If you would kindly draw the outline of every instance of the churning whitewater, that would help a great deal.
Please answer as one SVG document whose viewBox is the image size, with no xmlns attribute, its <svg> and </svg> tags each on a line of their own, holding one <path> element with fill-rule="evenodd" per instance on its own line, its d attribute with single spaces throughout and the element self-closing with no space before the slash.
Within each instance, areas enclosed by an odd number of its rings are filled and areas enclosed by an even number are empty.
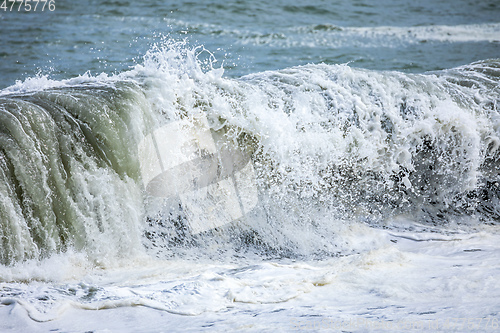
<svg viewBox="0 0 500 333">
<path fill-rule="evenodd" d="M 248 245 L 282 254 L 336 253 L 339 249 L 334 236 L 338 230 L 336 225 L 352 221 L 377 224 L 397 215 L 417 216 L 418 222 L 445 225 L 450 219 L 494 223 L 498 220 L 498 148 L 500 144 L 498 111 L 500 63 L 492 60 L 430 74 L 408 74 L 353 69 L 346 65 L 311 65 L 250 75 L 237 79 L 222 78 L 223 68 L 203 68 L 196 58 L 208 51 L 199 48 L 190 50 L 173 44 L 148 52 L 145 63 L 128 72 L 112 77 L 82 77 L 57 83 L 40 77 L 6 89 L 1 94 L 2 121 L 1 181 L 2 264 L 11 264 L 28 259 L 39 259 L 72 249 L 86 253 L 91 259 L 100 260 L 130 255 L 144 246 L 148 248 L 181 244 L 217 241 L 219 237 L 231 237 L 229 244 L 239 247 Z M 205 120 L 206 130 L 224 137 L 225 145 L 233 145 L 251 154 L 254 181 L 258 191 L 258 204 L 254 205 L 226 231 L 193 238 L 182 225 L 182 203 L 166 203 L 175 193 L 156 198 L 143 193 L 145 173 L 141 178 L 140 141 L 153 130 L 171 122 L 185 121 L 202 131 L 194 119 L 201 114 Z M 168 134 L 156 133 L 156 141 L 169 140 Z M 304 245 L 303 231 L 313 238 Z M 164 157 L 164 164 L 177 157 L 172 154 Z M 241 191 L 255 190 L 248 186 Z"/>
<path fill-rule="evenodd" d="M 408 262 L 396 249 L 369 253 L 374 259 L 355 257 L 369 250 L 384 249 L 389 238 L 417 228 L 445 241 L 460 238 L 456 230 L 478 231 L 499 221 L 500 78 L 500 60 L 487 60 L 452 69 L 422 74 L 357 69 L 344 65 L 308 65 L 226 79 L 210 53 L 203 48 L 190 48 L 182 43 L 168 43 L 149 50 L 142 64 L 118 75 L 83 76 L 58 82 L 39 76 L 7 88 L 0 92 L 0 238 L 1 282 L 9 282 L 1 304 L 20 304 L 34 321 L 55 320 L 67 307 L 93 310 L 141 305 L 175 313 L 195 315 L 212 311 L 227 311 L 231 302 L 274 304 L 291 300 L 317 287 L 333 283 L 323 269 L 339 272 L 349 266 L 360 267 L 370 262 Z M 124 287 L 120 278 L 99 274 L 86 283 L 65 282 L 94 272 L 152 265 L 157 259 L 169 274 L 201 274 L 199 279 L 185 278 L 181 284 L 158 282 L 159 268 L 132 274 L 137 280 Z M 251 286 L 254 273 L 282 276 L 268 285 Z M 214 263 L 226 262 L 217 269 L 205 271 L 193 259 Z M 59 287 L 42 286 L 37 291 L 22 281 L 55 282 Z M 223 291 L 222 276 L 232 276 L 232 292 Z M 355 268 L 354 279 L 362 279 L 362 268 Z M 243 268 L 233 267 L 235 262 L 246 263 Z M 273 259 L 285 260 L 274 268 Z M 288 265 L 301 257 L 306 262 Z M 305 264 L 310 259 L 320 260 L 314 264 Z M 335 264 L 320 265 L 336 258 Z M 388 228 L 392 234 L 381 233 Z"/>
</svg>

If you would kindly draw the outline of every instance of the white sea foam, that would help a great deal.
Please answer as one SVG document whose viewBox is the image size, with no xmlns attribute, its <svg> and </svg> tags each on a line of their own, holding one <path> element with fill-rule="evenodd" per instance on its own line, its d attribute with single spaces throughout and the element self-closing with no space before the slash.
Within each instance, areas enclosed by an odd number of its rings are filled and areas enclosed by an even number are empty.
<svg viewBox="0 0 500 333">
<path fill-rule="evenodd" d="M 351 331 L 368 331 L 378 326 L 381 331 L 401 331 L 408 327 L 425 330 L 436 328 L 448 331 L 463 331 L 462 317 L 480 331 L 495 331 L 500 290 L 496 281 L 500 268 L 496 259 L 499 254 L 497 230 L 493 229 L 474 234 L 457 235 L 447 240 L 438 240 L 439 235 L 430 234 L 426 237 L 408 232 L 397 233 L 365 229 L 365 236 L 385 239 L 383 246 L 359 254 L 317 261 L 263 260 L 248 258 L 228 263 L 183 261 L 151 262 L 142 265 L 91 273 L 81 279 L 60 281 L 56 283 L 31 283 L 27 285 L 3 285 L 2 330 L 7 332 L 10 327 L 28 327 L 34 332 L 52 329 L 73 330 L 149 331 L 178 330 L 180 326 L 188 330 L 199 330 L 208 325 L 213 330 L 306 330 L 327 331 L 340 325 Z M 362 230 L 357 229 L 353 237 L 358 240 Z M 40 323 L 35 325 L 26 315 Z"/>
</svg>

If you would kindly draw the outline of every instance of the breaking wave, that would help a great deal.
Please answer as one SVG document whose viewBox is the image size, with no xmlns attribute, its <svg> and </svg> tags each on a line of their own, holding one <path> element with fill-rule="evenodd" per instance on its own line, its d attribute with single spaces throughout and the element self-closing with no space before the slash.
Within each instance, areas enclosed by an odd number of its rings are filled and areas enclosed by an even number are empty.
<svg viewBox="0 0 500 333">
<path fill-rule="evenodd" d="M 388 222 L 406 215 L 428 226 L 495 223 L 500 219 L 498 162 L 500 141 L 499 98 L 500 60 L 486 60 L 457 68 L 425 74 L 408 74 L 355 69 L 345 65 L 310 65 L 253 74 L 234 79 L 223 77 L 223 68 L 215 68 L 212 53 L 202 48 L 190 48 L 182 43 L 167 43 L 150 49 L 141 65 L 118 75 L 83 76 L 65 81 L 54 81 L 45 77 L 28 79 L 0 92 L 0 232 L 1 240 L 0 261 L 4 264 L 45 257 L 71 250 L 81 251 L 98 264 L 148 251 L 160 256 L 180 255 L 194 248 L 207 250 L 196 252 L 255 251 L 272 255 L 332 255 L 353 250 L 345 236 L 358 222 L 384 226 Z M 184 173 L 163 175 L 162 196 L 148 190 L 150 166 L 144 152 L 145 147 L 158 154 L 160 173 L 180 157 L 161 155 L 161 151 L 186 139 L 185 127 L 197 140 L 192 151 L 198 164 L 186 158 L 179 170 L 194 170 L 182 189 L 172 187 Z M 164 130 L 175 123 L 176 136 Z M 154 134 L 154 144 L 146 145 L 147 137 Z M 188 190 L 194 193 L 187 199 L 183 192 Z M 225 160 L 235 164 L 227 167 Z"/>
</svg>

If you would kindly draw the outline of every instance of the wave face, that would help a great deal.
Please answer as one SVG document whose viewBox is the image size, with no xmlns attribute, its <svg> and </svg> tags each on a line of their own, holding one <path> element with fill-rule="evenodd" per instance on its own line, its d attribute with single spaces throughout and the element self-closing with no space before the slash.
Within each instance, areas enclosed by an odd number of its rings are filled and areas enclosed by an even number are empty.
<svg viewBox="0 0 500 333">
<path fill-rule="evenodd" d="M 140 187 L 136 185 L 137 171 L 136 152 L 134 148 L 134 137 L 140 130 L 140 107 L 142 97 L 130 86 L 120 83 L 115 85 L 83 82 L 78 84 L 24 92 L 5 94 L 0 97 L 1 132 L 0 139 L 1 189 L 0 228 L 2 243 L 0 258 L 3 263 L 46 256 L 70 248 L 87 251 L 93 258 L 112 256 L 131 252 L 136 246 L 142 213 Z M 109 246 L 109 239 L 116 239 L 114 246 Z"/>
<path fill-rule="evenodd" d="M 310 65 L 249 75 L 236 79 L 223 78 L 223 68 L 212 68 L 211 53 L 201 48 L 189 49 L 178 44 L 155 47 L 146 56 L 143 64 L 119 75 L 94 77 L 86 76 L 64 81 L 51 81 L 44 78 L 31 79 L 3 90 L 0 95 L 0 197 L 1 263 L 8 264 L 29 259 L 38 259 L 71 249 L 84 252 L 92 260 L 103 262 L 151 249 L 156 255 L 172 256 L 194 247 L 218 251 L 250 249 L 273 255 L 335 254 L 350 249 L 341 235 L 353 224 L 364 222 L 380 226 L 404 214 L 429 225 L 496 223 L 499 218 L 498 149 L 500 145 L 499 88 L 500 60 L 488 60 L 453 69 L 425 74 L 408 74 L 355 69 L 345 65 Z M 182 229 L 180 218 L 167 201 L 147 195 L 143 190 L 137 147 L 142 138 L 152 129 L 170 122 L 193 117 L 201 113 L 205 115 L 212 133 L 218 133 L 251 153 L 259 201 L 256 208 L 234 223 L 199 235 L 190 235 Z"/>
</svg>

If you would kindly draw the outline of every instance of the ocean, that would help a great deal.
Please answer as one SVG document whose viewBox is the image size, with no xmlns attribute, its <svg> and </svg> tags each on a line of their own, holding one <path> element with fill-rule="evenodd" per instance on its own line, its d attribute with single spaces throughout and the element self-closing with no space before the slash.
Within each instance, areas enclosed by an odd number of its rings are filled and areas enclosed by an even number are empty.
<svg viewBox="0 0 500 333">
<path fill-rule="evenodd" d="M 0 332 L 295 332 L 397 332 L 410 331 L 497 332 L 500 328 L 500 4 L 496 1 L 307 1 L 90 1 L 0 1 Z"/>
</svg>

